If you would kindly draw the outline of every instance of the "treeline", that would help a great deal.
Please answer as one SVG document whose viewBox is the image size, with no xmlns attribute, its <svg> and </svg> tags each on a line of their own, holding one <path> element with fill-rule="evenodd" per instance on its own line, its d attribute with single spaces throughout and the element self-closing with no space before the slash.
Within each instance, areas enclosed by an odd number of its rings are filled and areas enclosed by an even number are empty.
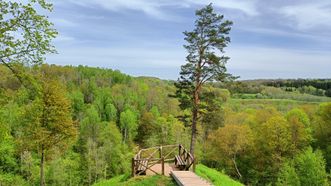
<svg viewBox="0 0 331 186">
<path fill-rule="evenodd" d="M 279 84 L 273 82 L 276 82 L 276 80 L 249 80 L 245 81 L 236 81 L 228 83 L 216 85 L 219 87 L 228 89 L 236 98 L 249 99 L 292 99 L 302 101 L 312 101 L 319 102 L 330 101 L 330 95 L 331 89 L 319 89 L 323 87 L 317 88 L 311 85 L 306 84 L 296 84 L 294 88 L 291 83 L 283 83 Z M 329 87 L 330 80 L 320 80 L 325 87 Z M 288 80 L 277 80 L 279 82 L 285 82 Z M 314 80 L 305 80 L 309 82 Z"/>
<path fill-rule="evenodd" d="M 283 80 L 268 80 L 262 81 L 262 84 L 269 86 L 280 87 L 293 87 L 298 88 L 306 86 L 312 86 L 316 88 L 317 89 L 327 90 L 331 89 L 331 79 L 285 79 Z"/>
<path fill-rule="evenodd" d="M 232 90 L 238 93 L 256 93 L 260 92 L 264 85 L 265 86 L 280 88 L 281 88 L 286 91 L 293 92 L 297 91 L 301 93 L 303 93 L 320 96 L 326 96 L 331 97 L 331 80 L 329 79 L 277 79 L 273 80 L 272 79 L 268 80 L 252 80 L 238 81 L 235 85 L 231 84 L 230 86 Z"/>
</svg>

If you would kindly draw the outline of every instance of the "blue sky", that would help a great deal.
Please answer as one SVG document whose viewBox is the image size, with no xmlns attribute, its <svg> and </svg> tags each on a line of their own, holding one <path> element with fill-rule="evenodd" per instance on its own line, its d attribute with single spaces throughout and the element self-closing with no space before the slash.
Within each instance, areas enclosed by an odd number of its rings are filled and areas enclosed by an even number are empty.
<svg viewBox="0 0 331 186">
<path fill-rule="evenodd" d="M 63 65 L 86 65 L 117 69 L 125 73 L 136 76 L 153 76 L 165 79 L 177 79 L 180 68 L 185 62 L 186 52 L 182 46 L 184 42 L 182 31 L 192 30 L 195 18 L 194 11 L 212 2 L 217 12 L 224 14 L 225 18 L 234 21 L 231 33 L 231 43 L 225 50 L 230 59 L 227 65 L 229 72 L 244 79 L 271 78 L 330 78 L 331 60 L 331 0 L 267 0 L 220 0 L 214 1 L 198 0 L 65 0 L 53 0 L 54 10 L 49 17 L 59 32 L 58 38 L 53 41 L 59 54 L 47 56 L 47 63 Z"/>
</svg>

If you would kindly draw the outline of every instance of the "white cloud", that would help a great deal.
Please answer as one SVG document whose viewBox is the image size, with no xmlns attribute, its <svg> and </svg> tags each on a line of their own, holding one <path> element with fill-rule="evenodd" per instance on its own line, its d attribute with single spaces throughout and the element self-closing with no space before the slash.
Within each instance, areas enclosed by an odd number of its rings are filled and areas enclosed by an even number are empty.
<svg viewBox="0 0 331 186">
<path fill-rule="evenodd" d="M 63 43 L 61 42 L 73 41 L 76 39 L 70 36 L 67 36 L 60 33 L 54 40 L 56 42 Z"/>
<path fill-rule="evenodd" d="M 329 77 L 329 69 L 331 69 L 331 53 L 328 52 L 316 51 L 296 50 L 277 48 L 250 47 L 229 47 L 227 55 L 231 57 L 231 58 L 228 64 L 229 69 L 237 75 L 239 75 L 245 78 L 286 78 L 290 77 L 294 78 L 300 77 L 304 78 L 317 77 Z M 246 73 L 250 72 L 251 74 Z"/>
<path fill-rule="evenodd" d="M 178 67 L 184 62 L 185 58 L 185 53 L 184 49 L 180 50 L 171 47 L 167 47 L 163 48 L 150 46 L 146 47 L 140 46 L 142 47 L 136 47 L 81 47 L 61 49 L 57 50 L 59 54 L 49 56 L 50 62 L 65 64 L 72 64 L 76 65 L 80 64 L 98 66 L 103 67 L 112 66 L 110 67 L 129 68 L 133 68 L 138 66 L 143 67 L 147 67 L 152 66 L 161 68 Z"/>
<path fill-rule="evenodd" d="M 73 22 L 68 20 L 69 19 L 56 18 L 52 18 L 51 21 L 52 22 L 56 25 L 54 26 L 68 27 L 72 27 L 76 26 L 76 23 Z"/>
<path fill-rule="evenodd" d="M 247 27 L 249 26 L 239 28 L 237 28 L 243 31 L 246 31 L 261 34 L 271 35 L 284 37 L 299 38 L 303 39 L 307 39 L 311 41 L 321 42 L 326 43 L 330 43 L 331 45 L 331 38 L 325 35 L 319 34 L 310 33 L 304 32 L 294 32 L 290 30 L 283 30 L 275 28 L 271 29 L 272 28 L 253 27 Z"/>
<path fill-rule="evenodd" d="M 299 29 L 303 29 L 305 30 L 310 29 L 316 27 L 331 27 L 331 1 L 316 1 L 308 3 L 288 6 L 283 7 L 278 11 L 286 17 L 290 18 L 295 24 Z"/>
<path fill-rule="evenodd" d="M 59 49 L 59 54 L 48 56 L 48 62 L 63 65 L 85 65 L 103 67 L 118 69 L 126 73 L 133 75 L 148 75 L 168 79 L 177 79 L 180 66 L 185 63 L 185 53 L 184 49 L 173 48 L 169 47 L 163 48 L 151 47 L 136 47 L 128 48 L 110 47 L 106 48 L 82 47 Z M 243 79 L 266 78 L 325 78 L 329 77 L 329 70 L 331 67 L 331 55 L 329 52 L 298 50 L 294 50 L 278 48 L 248 47 L 229 47 L 226 54 L 231 58 L 227 65 L 230 72 L 237 76 L 239 75 Z"/>
<path fill-rule="evenodd" d="M 173 21 L 179 19 L 179 16 L 170 13 L 165 11 L 165 7 L 172 7 L 187 8 L 193 5 L 206 5 L 211 2 L 217 7 L 228 9 L 232 9 L 241 11 L 246 14 L 252 16 L 258 15 L 258 12 L 256 8 L 256 0 L 252 0 L 248 1 L 244 0 L 216 0 L 212 1 L 208 0 L 184 0 L 180 1 L 176 0 L 83 0 L 77 1 L 71 0 L 71 2 L 81 5 L 85 6 L 96 5 L 101 6 L 106 9 L 113 11 L 120 11 L 124 9 L 130 10 L 134 10 L 143 12 L 147 15 L 151 16 L 158 19 L 169 20 Z"/>
<path fill-rule="evenodd" d="M 147 47 L 89 47 L 75 47 L 58 48 L 58 54 L 52 54 L 47 56 L 47 62 L 51 64 L 66 65 L 83 65 L 116 69 L 128 74 L 138 76 L 152 76 L 167 79 L 176 79 L 179 73 L 180 67 L 185 61 L 185 51 L 166 47 L 167 48 Z"/>
<path fill-rule="evenodd" d="M 186 1 L 193 4 L 197 4 L 204 5 L 208 4 L 212 2 L 214 6 L 227 9 L 231 9 L 238 10 L 246 14 L 246 15 L 253 16 L 259 15 L 259 13 L 257 10 L 256 3 L 258 2 L 255 0 L 217 0 L 213 1 L 207 0 L 184 0 Z"/>
<path fill-rule="evenodd" d="M 179 16 L 169 14 L 165 12 L 163 7 L 168 6 L 176 6 L 183 7 L 188 6 L 184 3 L 178 2 L 179 1 L 169 0 L 116 0 L 82 0 L 78 1 L 72 0 L 71 2 L 81 5 L 86 6 L 95 5 L 100 6 L 111 11 L 115 11 L 130 10 L 134 10 L 143 12 L 147 15 L 151 16 L 158 19 L 169 20 L 177 19 L 178 17 Z"/>
</svg>

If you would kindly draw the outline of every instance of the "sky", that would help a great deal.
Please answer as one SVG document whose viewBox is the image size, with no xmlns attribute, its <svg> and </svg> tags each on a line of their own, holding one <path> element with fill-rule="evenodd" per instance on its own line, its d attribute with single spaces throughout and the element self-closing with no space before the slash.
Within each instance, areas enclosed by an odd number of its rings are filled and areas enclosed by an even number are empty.
<svg viewBox="0 0 331 186">
<path fill-rule="evenodd" d="M 232 41 L 225 50 L 225 55 L 231 57 L 226 66 L 229 72 L 241 79 L 290 78 L 331 78 L 331 0 L 214 0 L 123 0 L 53 0 L 54 9 L 49 18 L 54 24 L 59 33 L 58 37 L 54 41 L 58 54 L 47 55 L 47 63 L 62 65 L 83 65 L 115 69 L 134 76 L 150 76 L 174 80 L 178 78 L 181 65 L 185 64 L 186 51 L 183 47 L 184 41 L 183 31 L 191 31 L 194 27 L 195 11 L 212 2 L 216 12 L 224 15 L 226 19 L 234 22 L 230 35 Z"/>
</svg>

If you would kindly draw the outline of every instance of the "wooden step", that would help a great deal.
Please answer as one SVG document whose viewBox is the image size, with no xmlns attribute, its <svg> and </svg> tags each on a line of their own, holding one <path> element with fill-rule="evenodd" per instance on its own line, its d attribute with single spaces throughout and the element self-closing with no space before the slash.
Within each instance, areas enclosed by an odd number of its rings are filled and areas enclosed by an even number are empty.
<svg viewBox="0 0 331 186">
<path fill-rule="evenodd" d="M 204 179 L 198 176 L 194 173 L 190 171 L 171 171 L 171 175 L 177 183 L 180 186 L 212 186 L 212 184 Z"/>
</svg>

